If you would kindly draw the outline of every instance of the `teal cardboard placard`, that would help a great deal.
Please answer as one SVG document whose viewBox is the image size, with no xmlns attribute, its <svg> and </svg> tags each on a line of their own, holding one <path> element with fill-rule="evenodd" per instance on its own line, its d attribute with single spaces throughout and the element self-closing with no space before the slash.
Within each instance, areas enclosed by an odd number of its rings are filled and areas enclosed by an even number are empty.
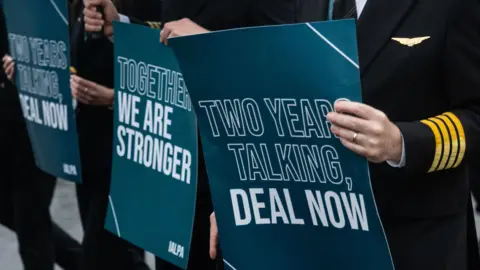
<svg viewBox="0 0 480 270">
<path fill-rule="evenodd" d="M 186 86 L 172 50 L 159 42 L 159 31 L 138 25 L 115 23 L 115 87 L 113 165 L 109 207 L 105 226 L 108 230 L 165 260 L 185 269 L 187 265 L 195 210 L 197 179 L 197 131 L 196 118 Z"/>
<path fill-rule="evenodd" d="M 81 182 L 81 168 L 75 119 L 70 84 L 70 72 L 68 9 L 66 0 L 5 0 L 3 4 L 6 20 L 11 55 L 14 59 L 16 64 L 15 78 L 21 105 L 36 161 L 39 168 L 52 175 L 76 182 Z"/>
<path fill-rule="evenodd" d="M 355 24 L 353 20 L 239 29 L 171 39 L 169 43 L 175 52 L 191 95 L 198 119 L 205 158 L 219 231 L 220 240 L 226 269 L 251 270 L 277 269 L 284 270 L 298 269 L 307 270 L 393 269 L 389 249 L 376 207 L 371 186 L 367 161 L 345 148 L 331 132 L 326 116 L 332 110 L 335 101 L 342 98 L 361 102 L 361 90 L 356 41 Z"/>
</svg>

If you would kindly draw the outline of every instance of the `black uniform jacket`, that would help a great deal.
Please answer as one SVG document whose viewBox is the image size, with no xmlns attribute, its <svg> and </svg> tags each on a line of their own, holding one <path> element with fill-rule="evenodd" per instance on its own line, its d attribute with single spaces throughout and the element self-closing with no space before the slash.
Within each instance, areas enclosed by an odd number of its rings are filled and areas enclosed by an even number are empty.
<svg viewBox="0 0 480 270">
<path fill-rule="evenodd" d="M 384 112 L 401 129 L 405 144 L 406 166 L 400 170 L 385 164 L 370 164 L 371 179 L 377 204 L 387 235 L 397 269 L 465 269 L 464 261 L 467 229 L 465 219 L 469 196 L 468 165 L 479 155 L 480 139 L 480 18 L 479 2 L 474 0 L 413 0 L 393 1 L 369 0 L 357 24 L 359 55 L 364 102 Z M 471 264 L 469 269 L 479 269 Z"/>
<path fill-rule="evenodd" d="M 77 128 L 83 173 L 84 175 L 84 182 L 89 182 L 92 177 L 102 178 L 102 184 L 108 183 L 110 179 L 106 176 L 111 169 L 112 151 L 112 144 L 113 112 L 105 106 L 96 106 L 79 103 L 76 110 L 77 122 Z M 113 88 L 113 44 L 105 37 L 95 39 L 89 38 L 85 35 L 82 12 L 83 6 L 81 2 L 77 6 L 78 18 L 71 27 L 70 48 L 71 46 L 71 66 L 75 68 L 78 76 L 109 88 Z M 98 172 L 102 172 L 101 177 Z"/>
<path fill-rule="evenodd" d="M 382 215 L 395 215 L 424 218 L 430 216 L 438 216 L 454 214 L 464 211 L 468 196 L 467 164 L 469 159 L 473 158 L 480 148 L 480 75 L 480 14 L 478 1 L 470 0 L 455 1 L 451 0 L 434 1 L 429 0 L 382 1 L 370 0 L 358 23 L 358 34 L 363 93 L 365 102 L 385 112 L 393 122 L 399 126 L 405 141 L 406 167 L 402 169 L 395 169 L 385 164 L 371 166 L 372 179 L 376 197 Z"/>
<path fill-rule="evenodd" d="M 95 174 L 99 170 L 107 172 L 111 171 L 112 153 L 112 143 L 113 111 L 105 106 L 96 106 L 79 104 L 77 108 L 77 128 L 79 135 L 79 139 L 83 169 L 89 173 Z M 114 83 L 113 54 L 113 42 L 106 37 L 96 38 L 90 38 L 85 35 L 83 16 L 83 6 L 81 2 L 76 7 L 77 20 L 71 27 L 71 64 L 77 71 L 79 76 L 109 88 L 113 88 Z M 160 16 L 159 1 L 148 1 L 142 4 L 136 4 L 127 10 L 129 15 L 137 15 L 143 19 L 147 19 Z"/>
</svg>

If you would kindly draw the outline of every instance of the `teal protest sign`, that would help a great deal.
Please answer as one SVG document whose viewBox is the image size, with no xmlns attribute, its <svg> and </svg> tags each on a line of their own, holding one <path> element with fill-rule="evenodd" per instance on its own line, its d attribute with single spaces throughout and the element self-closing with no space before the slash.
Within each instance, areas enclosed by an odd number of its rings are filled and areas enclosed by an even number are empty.
<svg viewBox="0 0 480 270">
<path fill-rule="evenodd" d="M 115 23 L 115 105 L 113 166 L 109 208 L 105 226 L 108 230 L 129 241 L 182 268 L 187 266 L 194 217 L 197 181 L 197 132 L 196 119 L 186 86 L 172 50 L 159 42 L 159 31 L 141 26 Z"/>
<path fill-rule="evenodd" d="M 77 182 L 81 182 L 81 173 L 77 134 L 70 86 L 68 9 L 66 0 L 4 0 L 3 6 L 7 24 L 10 52 L 16 64 L 15 75 L 18 92 L 23 112 L 36 161 L 39 168 L 52 175 Z"/>
<path fill-rule="evenodd" d="M 285 270 L 296 269 L 308 270 L 393 269 L 389 248 L 377 211 L 370 183 L 367 161 L 345 148 L 330 131 L 330 124 L 325 118 L 336 100 L 343 98 L 361 102 L 361 91 L 354 20 L 241 29 L 173 39 L 169 41 L 176 54 L 190 92 L 197 115 L 218 225 L 221 245 L 226 269 L 250 270 L 279 269 Z"/>
</svg>

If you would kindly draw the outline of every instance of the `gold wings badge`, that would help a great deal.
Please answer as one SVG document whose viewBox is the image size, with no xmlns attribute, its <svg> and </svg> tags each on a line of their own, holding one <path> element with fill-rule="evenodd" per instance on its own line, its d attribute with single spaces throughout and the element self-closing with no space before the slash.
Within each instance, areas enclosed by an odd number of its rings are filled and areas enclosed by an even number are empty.
<svg viewBox="0 0 480 270">
<path fill-rule="evenodd" d="M 431 36 L 427 36 L 423 37 L 407 38 L 393 38 L 391 39 L 405 46 L 412 47 L 420 44 L 424 41 L 429 39 L 430 37 Z"/>
</svg>

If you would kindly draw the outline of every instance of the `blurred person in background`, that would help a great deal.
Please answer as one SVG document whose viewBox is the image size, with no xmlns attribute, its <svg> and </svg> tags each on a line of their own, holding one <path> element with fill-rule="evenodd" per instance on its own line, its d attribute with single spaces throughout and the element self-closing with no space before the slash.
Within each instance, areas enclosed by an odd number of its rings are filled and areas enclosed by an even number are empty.
<svg viewBox="0 0 480 270">
<path fill-rule="evenodd" d="M 145 10 L 151 9 L 156 9 L 154 5 L 155 1 L 141 9 L 140 13 L 130 14 L 126 14 L 121 11 L 116 9 L 109 0 L 103 0 L 95 1 L 85 0 L 86 7 L 84 11 L 85 17 L 85 25 L 89 31 L 103 31 L 106 36 L 113 37 L 113 31 L 112 22 L 115 20 L 127 23 L 134 23 L 157 29 L 161 28 L 163 22 L 167 22 L 185 17 L 198 18 L 205 16 L 209 16 L 210 12 L 204 12 L 206 5 L 206 1 L 202 0 L 166 0 L 162 2 L 161 10 L 161 14 L 150 14 L 146 17 Z M 211 270 L 216 269 L 216 262 L 210 258 L 209 252 L 210 218 L 213 209 L 207 175 L 203 157 L 203 153 L 200 140 L 199 141 L 198 176 L 197 198 L 194 225 L 188 266 L 188 270 Z M 157 257 L 156 264 L 156 270 L 176 270 L 180 268 Z M 106 19 L 105 25 L 99 27 L 102 23 L 102 15 L 96 12 L 98 7 L 102 7 L 104 11 L 103 15 Z"/>
<path fill-rule="evenodd" d="M 8 42 L 3 7 L 0 11 L 0 52 L 3 57 L 3 64 L 4 72 L 0 72 L 0 122 L 2 126 L 0 130 L 0 152 L 3 157 L 0 166 L 0 223 L 16 233 L 19 245 L 19 251 L 25 270 L 53 270 L 55 260 L 64 270 L 79 270 L 78 266 L 82 258 L 82 249 L 80 244 L 53 222 L 50 213 L 50 206 L 56 183 L 56 178 L 43 172 L 37 168 L 34 158 L 16 89 L 13 83 L 14 75 L 14 63 L 12 58 L 8 56 Z"/>
<path fill-rule="evenodd" d="M 89 34 L 84 31 L 83 12 L 83 0 L 73 0 L 71 14 L 72 33 L 71 38 L 71 64 L 75 73 L 71 77 L 71 88 L 73 97 L 79 102 L 76 111 L 82 167 L 83 183 L 77 186 L 77 193 L 83 226 L 85 231 L 83 244 L 85 256 L 83 270 L 96 270 L 113 269 L 117 270 L 148 269 L 144 261 L 144 252 L 122 239 L 104 229 L 104 223 L 108 207 L 111 176 L 112 156 L 113 113 L 112 109 L 114 97 L 113 87 L 114 83 L 113 44 L 108 38 L 101 34 Z M 127 14 L 133 13 L 140 7 L 132 0 L 115 0 L 111 3 Z"/>
</svg>

